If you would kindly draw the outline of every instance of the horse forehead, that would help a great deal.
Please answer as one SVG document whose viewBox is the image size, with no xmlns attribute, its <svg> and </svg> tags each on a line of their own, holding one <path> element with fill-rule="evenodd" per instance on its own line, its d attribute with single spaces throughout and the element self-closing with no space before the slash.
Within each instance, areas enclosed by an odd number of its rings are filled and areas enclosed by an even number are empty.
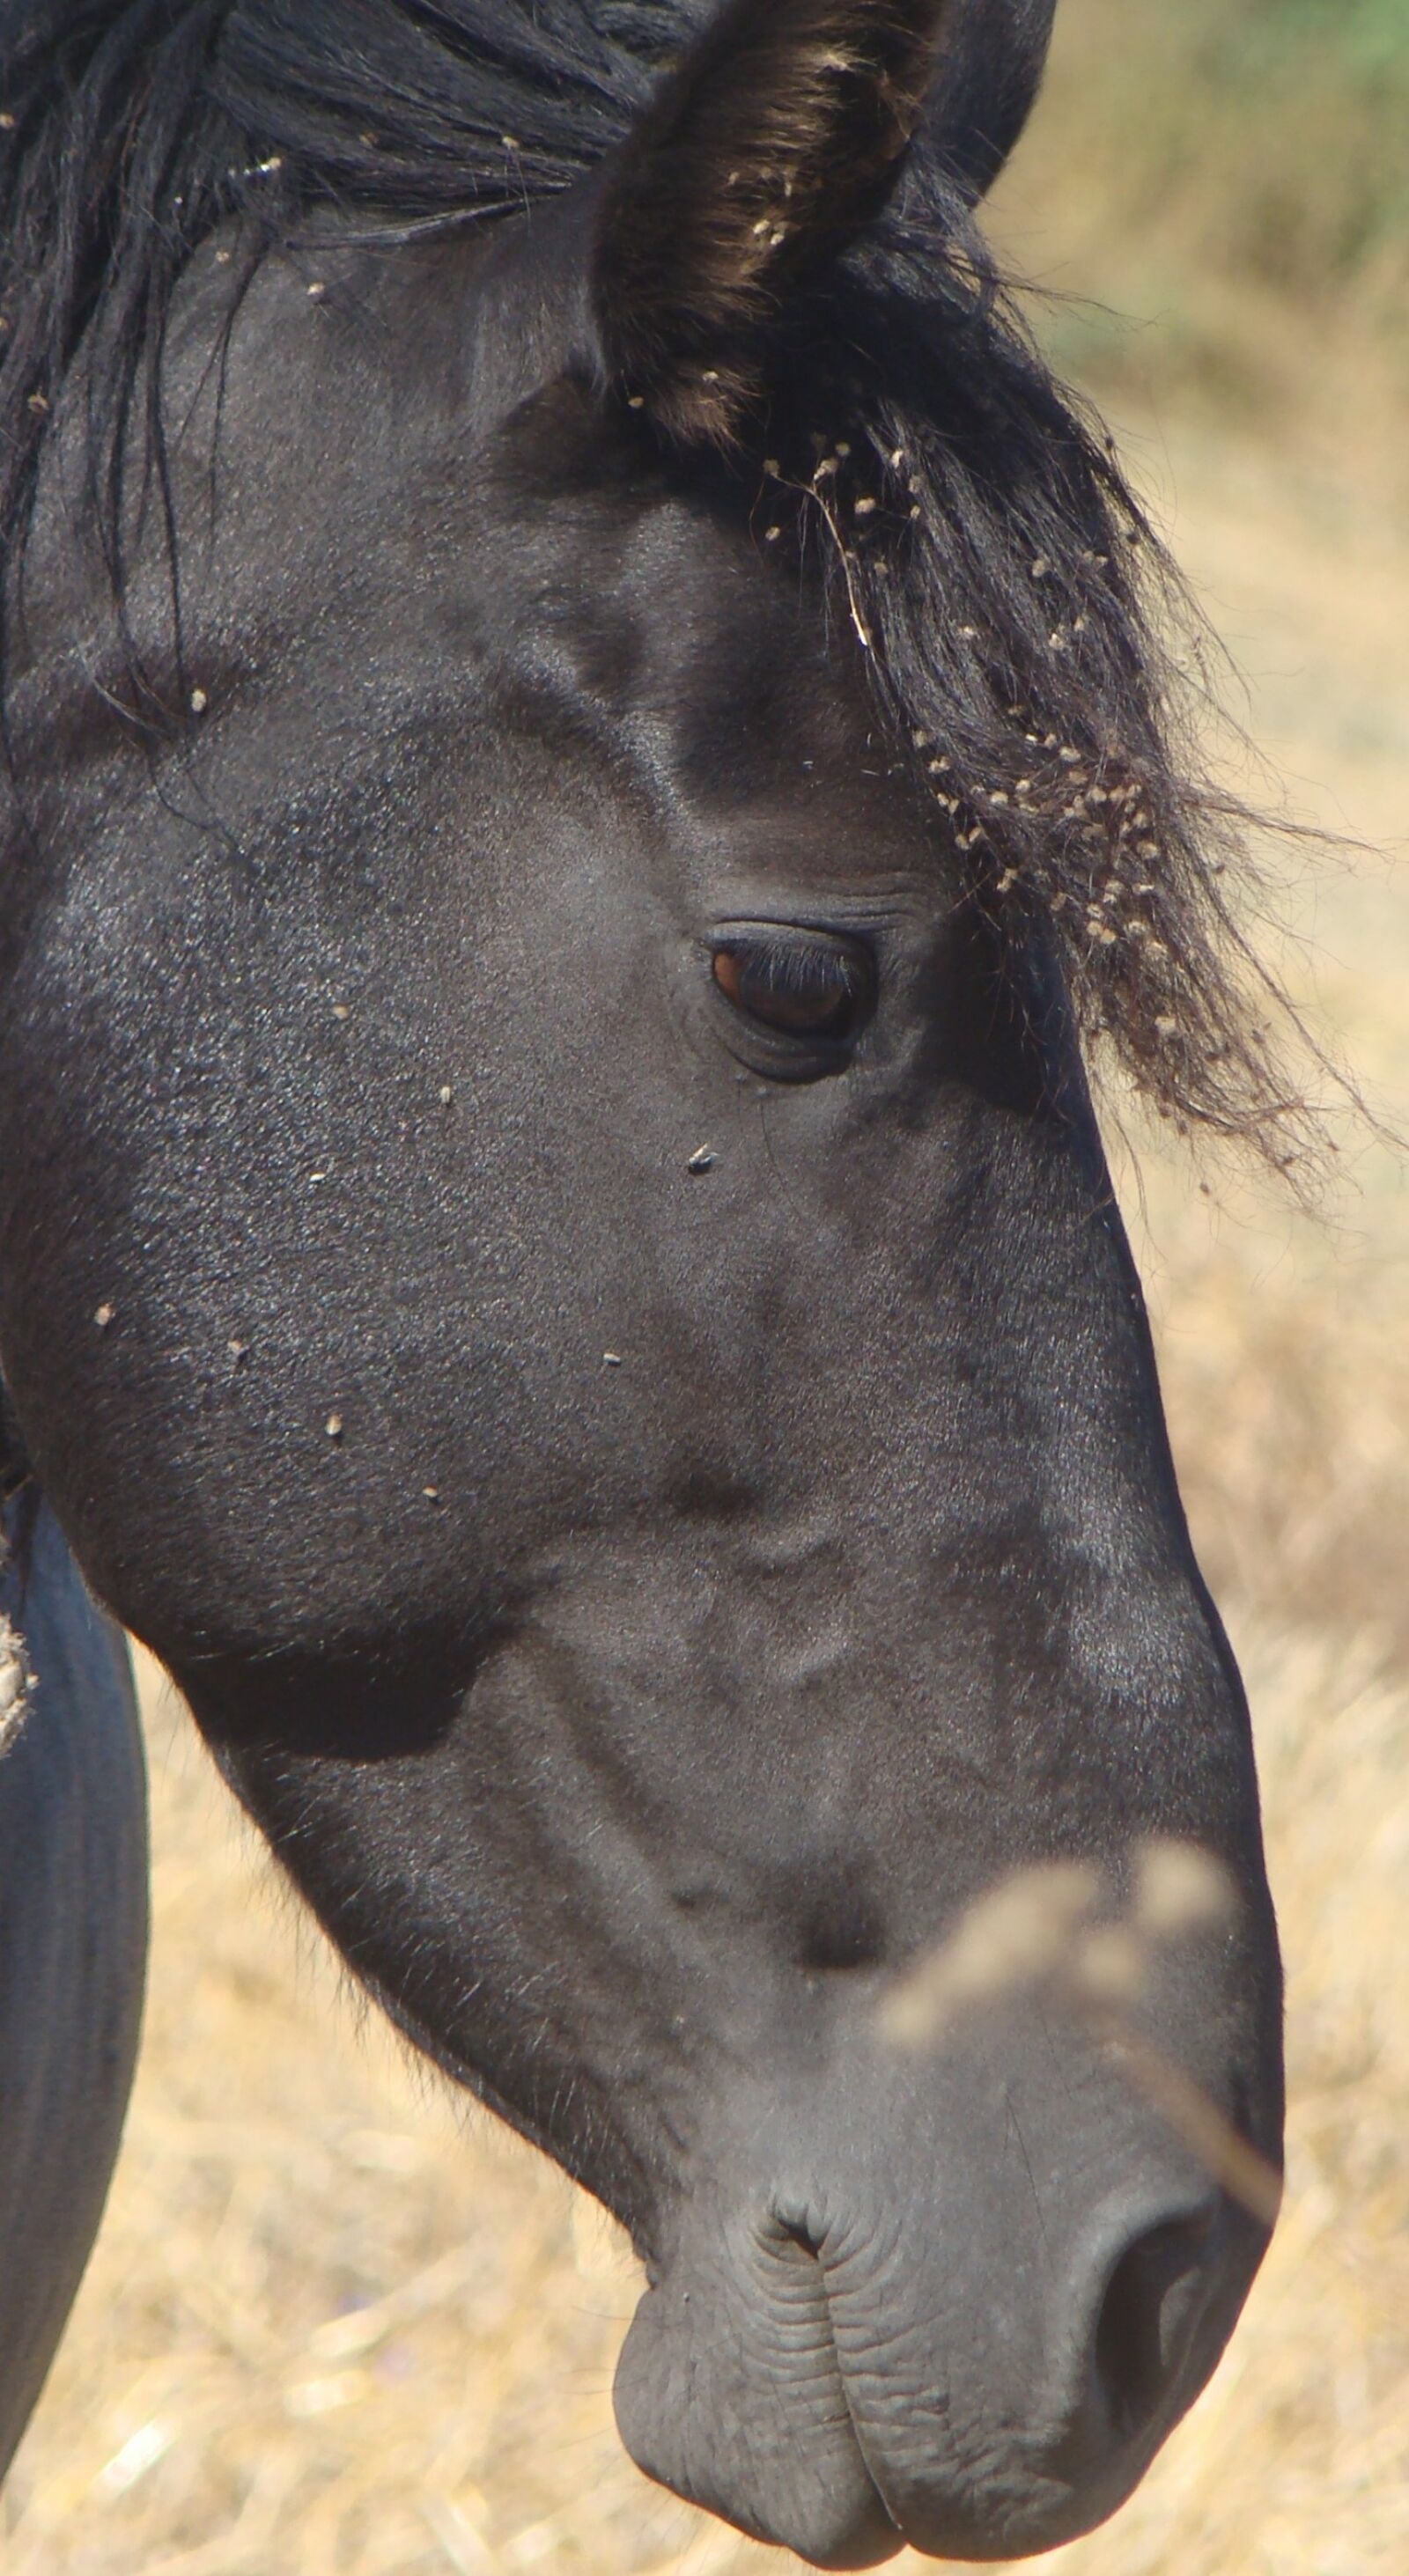
<svg viewBox="0 0 1409 2576">
<path fill-rule="evenodd" d="M 263 534 L 285 537 L 283 561 L 361 553 L 368 562 L 409 538 L 460 561 L 496 589 L 587 572 L 599 601 L 636 579 L 643 592 L 669 586 L 671 611 L 700 619 L 726 595 L 733 613 L 762 612 L 788 588 L 760 562 L 765 539 L 746 471 L 722 477 L 705 463 L 666 455 L 598 395 L 571 362 L 570 317 L 554 313 L 554 278 L 540 294 L 528 268 L 512 333 L 486 272 L 496 247 L 465 240 L 379 250 L 353 240 L 265 256 L 247 285 L 237 283 L 236 257 L 218 237 L 196 255 L 178 289 L 164 357 L 164 405 L 192 518 L 212 500 L 212 468 L 233 564 Z"/>
<path fill-rule="evenodd" d="M 724 501 L 690 465 L 655 456 L 566 368 L 505 407 L 499 370 L 478 330 L 478 263 L 463 254 L 434 262 L 403 249 L 378 257 L 345 249 L 310 261 L 268 256 L 230 317 L 230 270 L 199 260 L 180 291 L 164 382 L 184 519 L 199 536 L 215 508 L 216 558 L 224 585 L 235 594 L 279 581 L 347 599 L 352 567 L 365 594 L 413 581 L 428 611 L 438 596 L 483 594 L 501 625 L 531 617 L 548 626 L 648 618 L 684 642 L 702 642 L 726 622 L 733 631 L 786 624 L 781 583 L 766 578 L 741 490 Z"/>
<path fill-rule="evenodd" d="M 218 243 L 193 264 L 172 323 L 167 379 L 188 652 L 202 688 L 218 689 L 222 668 L 300 675 L 302 723 L 355 702 L 368 722 L 477 690 L 496 670 L 560 680 L 612 720 L 646 715 L 669 730 L 678 784 L 711 806 L 747 804 L 779 782 L 848 775 L 873 798 L 882 756 L 875 699 L 847 636 L 771 553 L 748 479 L 666 456 L 567 372 L 502 410 L 475 357 L 475 265 L 447 256 L 431 267 L 409 253 L 301 262 L 271 255 L 231 315 L 233 266 L 217 262 Z M 63 658 L 92 617 L 91 572 L 69 561 L 64 510 L 52 511 L 37 659 Z M 169 569 L 150 513 L 128 602 L 132 631 L 159 651 L 170 615 Z"/>
</svg>

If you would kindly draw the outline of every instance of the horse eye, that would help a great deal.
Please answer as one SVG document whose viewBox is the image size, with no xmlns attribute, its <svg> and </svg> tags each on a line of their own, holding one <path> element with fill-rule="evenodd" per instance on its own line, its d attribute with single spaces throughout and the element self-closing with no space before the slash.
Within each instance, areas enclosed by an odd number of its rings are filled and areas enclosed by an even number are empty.
<svg viewBox="0 0 1409 2576">
<path fill-rule="evenodd" d="M 853 1035 L 864 1014 L 870 979 L 861 954 L 854 947 L 815 936 L 731 941 L 713 950 L 714 982 L 736 1011 L 756 1024 L 786 1036 L 840 1043 Z"/>
</svg>

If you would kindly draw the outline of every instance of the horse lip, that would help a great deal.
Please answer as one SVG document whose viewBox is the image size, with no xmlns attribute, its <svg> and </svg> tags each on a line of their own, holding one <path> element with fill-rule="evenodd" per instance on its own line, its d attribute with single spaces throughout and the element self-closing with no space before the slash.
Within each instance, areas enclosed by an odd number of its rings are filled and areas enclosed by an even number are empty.
<svg viewBox="0 0 1409 2576">
<path fill-rule="evenodd" d="M 708 2303 L 709 2277 L 694 2273 L 690 2287 L 668 2267 L 642 2298 L 618 2366 L 615 2395 L 618 2425 L 627 2450 L 646 2474 L 760 2541 L 785 2548 L 820 2569 L 851 2570 L 880 2566 L 906 2544 L 865 2457 L 846 2389 L 822 2262 L 803 2229 L 774 2216 L 749 2230 L 748 2252 L 764 2273 L 739 2323 L 766 2334 L 773 2326 L 795 2361 L 810 2346 L 811 2372 L 784 2381 L 785 2401 L 779 2422 L 761 2432 L 733 2390 L 720 2390 L 716 2421 L 702 2437 L 699 2418 L 710 2411 L 710 2398 L 697 2384 L 695 2358 L 717 2343 L 717 2326 L 699 2313 Z M 772 2465 L 759 2480 L 759 2450 L 766 2452 L 769 2429 L 774 2435 Z M 758 2389 L 771 2386 L 766 2360 L 755 2354 Z M 810 2387 L 815 2411 L 810 2429 L 801 2420 Z M 771 2302 L 765 2286 L 771 2276 L 779 2295 Z"/>
<path fill-rule="evenodd" d="M 854 2413 L 846 2369 L 836 2343 L 834 2314 L 821 2248 L 805 2218 L 791 2218 L 775 2208 L 772 2223 L 811 2264 L 827 2336 L 844 2405 L 846 2422 L 858 2464 L 869 2492 L 863 2512 L 856 2518 L 856 2540 L 864 2540 L 869 2525 L 871 2541 L 879 2540 L 882 2545 L 876 2553 L 864 2559 L 836 2559 L 832 2563 L 841 2568 L 881 2565 L 907 2544 L 907 2535 L 895 2518 L 869 2460 Z"/>
</svg>

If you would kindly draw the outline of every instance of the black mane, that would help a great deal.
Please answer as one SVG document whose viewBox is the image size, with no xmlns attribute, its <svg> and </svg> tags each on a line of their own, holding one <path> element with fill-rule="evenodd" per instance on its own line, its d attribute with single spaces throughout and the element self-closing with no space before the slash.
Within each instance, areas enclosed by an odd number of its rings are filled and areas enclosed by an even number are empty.
<svg viewBox="0 0 1409 2576">
<path fill-rule="evenodd" d="M 1178 585 L 1103 436 L 1055 383 L 1003 289 L 964 205 L 922 132 L 898 206 L 829 281 L 792 354 L 817 435 L 785 463 L 790 488 L 851 620 L 992 905 L 1038 908 L 1053 927 L 1086 1028 L 1108 1035 L 1142 1089 L 1180 1122 L 1254 1140 L 1281 1166 L 1306 1150 L 1305 1113 L 1242 994 L 1251 962 L 1225 892 L 1248 819 L 1201 781 L 1193 758 L 1190 692 L 1159 642 Z M 98 534 L 121 599 L 121 489 L 136 388 L 147 387 L 146 455 L 161 468 L 160 352 L 173 292 L 192 250 L 220 223 L 235 225 L 244 275 L 322 210 L 396 232 L 504 218 L 580 179 L 622 140 L 670 55 L 710 16 L 709 0 L 0 0 L 0 543 L 13 565 L 21 553 L 45 430 L 80 342 L 87 338 L 87 472 Z M 806 384 L 806 350 L 829 341 L 856 353 L 849 381 Z"/>
<path fill-rule="evenodd" d="M 621 140 L 668 52 L 708 12 L 695 0 L 247 0 L 0 0 L 0 533 L 22 525 L 46 418 L 86 329 L 100 340 L 98 432 L 112 473 L 133 385 L 160 343 L 173 288 L 192 250 L 222 222 L 238 221 L 255 257 L 318 209 L 358 210 L 396 225 L 502 217 L 571 184 Z"/>
</svg>

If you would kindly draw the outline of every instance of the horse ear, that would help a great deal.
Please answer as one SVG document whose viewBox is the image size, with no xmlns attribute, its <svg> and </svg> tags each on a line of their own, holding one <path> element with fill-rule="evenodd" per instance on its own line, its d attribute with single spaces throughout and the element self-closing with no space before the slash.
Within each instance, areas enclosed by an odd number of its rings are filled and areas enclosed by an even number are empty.
<svg viewBox="0 0 1409 2576">
<path fill-rule="evenodd" d="M 604 176 L 592 264 L 595 317 L 608 377 L 670 433 L 685 440 L 726 441 L 759 381 L 762 340 L 790 289 L 836 254 L 877 214 L 892 190 L 925 109 L 942 31 L 972 0 L 730 0 L 665 82 Z"/>
<path fill-rule="evenodd" d="M 926 138 L 950 179 L 972 205 L 993 183 L 1023 130 L 1039 89 L 1049 50 L 1057 0 L 963 0 L 945 15 L 935 76 L 925 119 Z"/>
</svg>

